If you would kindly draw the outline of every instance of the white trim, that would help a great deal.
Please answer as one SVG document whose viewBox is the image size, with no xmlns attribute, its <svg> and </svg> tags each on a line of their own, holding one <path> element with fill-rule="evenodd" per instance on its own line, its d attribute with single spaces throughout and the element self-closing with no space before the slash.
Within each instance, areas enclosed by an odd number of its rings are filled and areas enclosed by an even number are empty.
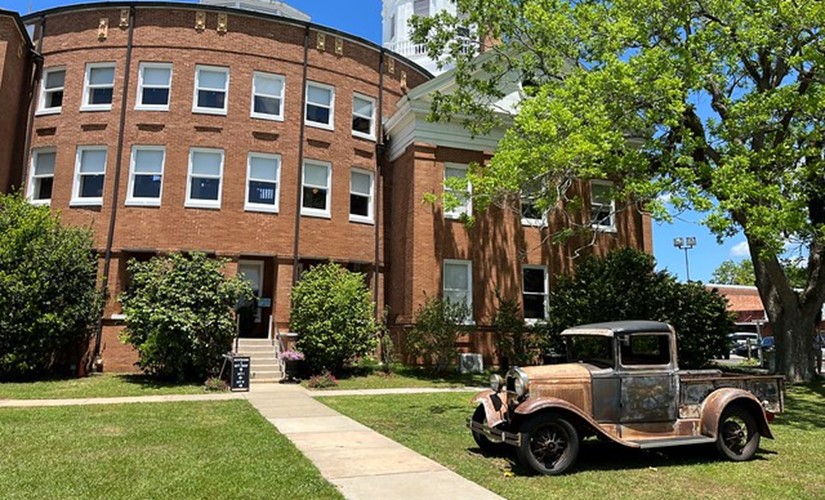
<svg viewBox="0 0 825 500">
<path fill-rule="evenodd" d="M 76 152 L 75 171 L 73 183 L 72 196 L 69 206 L 102 206 L 103 194 L 106 191 L 105 186 L 105 181 L 106 169 L 108 161 L 108 150 L 107 146 L 91 145 L 93 146 L 78 146 Z M 82 153 L 86 151 L 103 151 L 106 153 L 104 161 L 104 167 L 103 172 L 95 175 L 103 175 L 103 185 L 101 197 L 80 197 L 81 172 L 80 174 Z"/>
<path fill-rule="evenodd" d="M 193 113 L 220 115 L 227 115 L 229 98 L 230 76 L 230 68 L 222 66 L 196 65 L 195 68 L 192 109 Z M 223 72 L 226 76 L 225 87 L 222 89 L 224 96 L 223 108 L 202 107 L 198 105 L 198 93 L 201 89 L 199 85 L 200 77 L 200 72 L 202 71 Z M 205 88 L 202 90 L 221 91 L 221 89 L 215 88 Z"/>
<path fill-rule="evenodd" d="M 601 232 L 608 232 L 613 233 L 617 232 L 616 221 L 616 201 L 611 198 L 609 203 L 610 209 L 610 225 L 597 224 L 592 217 L 593 209 L 596 204 L 594 204 L 593 187 L 595 185 L 613 187 L 614 183 L 610 181 L 600 180 L 590 180 L 590 202 L 589 206 L 590 210 L 591 226 L 594 230 Z M 598 206 L 604 206 L 604 203 L 599 203 Z"/>
<path fill-rule="evenodd" d="M 170 107 L 172 92 L 171 93 L 173 74 L 173 63 L 151 62 L 141 62 L 139 65 L 138 84 L 137 88 L 135 110 L 158 111 L 168 111 Z M 166 88 L 168 91 L 167 101 L 166 105 L 144 104 L 142 102 L 144 86 L 144 71 L 146 68 L 157 69 L 168 69 L 169 75 L 167 86 L 150 85 L 149 88 Z"/>
<path fill-rule="evenodd" d="M 190 208 L 220 209 L 221 207 L 223 184 L 223 174 L 225 159 L 225 153 L 223 149 L 219 148 L 212 148 L 192 147 L 189 152 L 188 169 L 186 184 L 185 207 Z M 217 178 L 219 181 L 217 200 L 213 200 L 195 199 L 191 198 L 193 159 L 194 153 L 220 154 L 220 161 L 219 174 L 217 177 L 210 175 L 199 175 L 198 178 Z"/>
<path fill-rule="evenodd" d="M 359 223 L 374 224 L 375 177 L 373 172 L 368 170 L 353 167 L 350 171 L 349 193 L 350 197 L 354 194 L 361 196 L 363 196 L 363 193 L 353 193 L 352 188 L 352 175 L 356 173 L 369 176 L 368 210 L 368 215 L 366 216 L 357 215 L 352 213 L 351 198 L 350 198 L 349 217 L 349 221 Z"/>
<path fill-rule="evenodd" d="M 112 93 L 112 101 L 114 101 L 114 86 L 116 78 L 116 64 L 113 62 L 99 62 L 95 63 L 87 63 L 85 69 L 85 73 L 82 100 L 80 111 L 108 111 L 112 109 L 112 102 L 105 104 L 89 104 L 89 100 L 91 96 L 90 92 L 92 88 L 109 88 L 111 85 Z M 93 87 L 90 83 L 91 69 L 112 68 L 112 83 L 107 85 L 98 84 Z"/>
<path fill-rule="evenodd" d="M 548 309 L 549 305 L 549 274 L 547 266 L 541 265 L 530 265 L 526 264 L 522 266 L 521 289 L 521 295 L 522 309 L 525 322 L 534 323 L 547 320 Z M 544 298 L 544 313 L 542 318 L 527 318 L 526 313 L 524 297 L 526 295 L 542 295 Z M 541 270 L 543 273 L 543 279 L 544 289 L 543 293 L 529 292 L 525 290 L 524 270 Z"/>
<path fill-rule="evenodd" d="M 52 178 L 52 195 L 54 188 L 54 170 L 51 175 L 36 175 L 36 169 L 37 161 L 41 154 L 55 154 L 55 162 L 54 169 L 56 170 L 56 147 L 45 147 L 43 148 L 36 148 L 32 150 L 28 180 L 28 184 L 26 188 L 26 198 L 32 205 L 50 205 L 51 201 L 51 197 L 47 199 L 34 200 L 34 192 L 36 181 L 39 179 L 50 177 Z"/>
<path fill-rule="evenodd" d="M 335 87 L 330 85 L 312 81 L 307 81 L 306 86 L 306 102 L 304 108 L 305 125 L 328 130 L 334 130 L 335 100 Z M 328 106 L 329 110 L 329 124 L 309 120 L 307 111 L 310 104 L 309 97 L 309 91 L 310 87 L 315 87 L 330 91 L 330 102 Z M 317 107 L 326 107 L 323 104 L 311 103 Z"/>
<path fill-rule="evenodd" d="M 165 175 L 165 168 L 166 150 L 165 146 L 151 145 L 133 145 L 131 149 L 127 197 L 125 201 L 125 206 L 161 206 L 163 191 L 163 186 Z M 135 170 L 136 166 L 135 160 L 137 152 L 142 150 L 147 151 L 158 151 L 162 152 L 161 168 L 160 173 L 160 188 L 158 198 L 148 197 L 135 197 L 133 192 L 134 186 L 134 180 L 136 175 L 148 175 L 146 174 L 137 174 Z"/>
<path fill-rule="evenodd" d="M 473 301 L 472 260 L 444 259 L 442 266 L 442 299 L 446 300 L 446 292 L 449 291 L 465 292 L 467 299 L 466 304 L 469 310 L 470 316 L 465 322 L 465 324 L 473 324 L 474 320 Z M 446 265 L 460 265 L 465 267 L 467 274 L 467 282 L 469 288 L 464 290 L 455 288 L 447 288 L 446 277 Z"/>
<path fill-rule="evenodd" d="M 368 134 L 363 133 L 352 129 L 352 136 L 375 141 L 376 117 L 376 99 L 359 93 L 353 93 L 352 106 L 352 119 L 354 120 L 356 116 L 363 118 L 369 118 L 370 122 L 370 130 Z M 358 114 L 355 111 L 355 100 L 356 98 L 371 102 L 372 112 L 370 117 Z"/>
<path fill-rule="evenodd" d="M 56 66 L 44 70 L 41 78 L 41 82 L 37 108 L 35 115 L 38 116 L 61 113 L 62 109 L 62 101 L 61 106 L 49 107 L 45 107 L 46 93 L 46 86 L 47 78 L 49 74 L 61 71 L 64 73 L 64 83 L 62 87 L 57 87 L 48 91 L 53 92 L 62 91 L 65 99 L 65 86 L 66 66 Z"/>
<path fill-rule="evenodd" d="M 462 207 L 456 207 L 456 211 L 450 211 L 444 210 L 444 217 L 447 219 L 459 219 L 464 214 L 471 216 L 473 212 L 472 203 L 472 195 L 473 191 L 471 182 L 467 179 L 467 187 L 466 191 L 467 195 L 466 204 Z M 469 165 L 447 162 L 444 165 L 444 171 L 443 175 L 444 183 L 447 179 L 447 169 L 459 170 L 463 170 L 465 180 L 468 171 Z M 445 183 L 444 185 L 444 190 L 446 191 L 455 192 L 455 190 L 447 188 Z"/>
<path fill-rule="evenodd" d="M 519 201 L 520 205 L 519 207 L 520 221 L 521 225 L 530 227 L 539 228 L 543 228 L 547 227 L 547 212 L 545 212 L 542 218 L 536 218 L 524 217 L 523 212 L 523 208 L 524 198 L 522 197 Z"/>
<path fill-rule="evenodd" d="M 275 121 L 284 121 L 285 91 L 286 85 L 284 76 L 279 74 L 258 71 L 254 71 L 252 79 L 250 107 L 250 117 Z M 264 94 L 259 94 L 263 97 L 270 98 L 275 98 L 280 99 L 279 114 L 271 114 L 256 112 L 255 108 L 256 86 L 255 79 L 259 77 L 268 78 L 279 80 L 281 84 L 281 92 L 279 96 Z"/>
<path fill-rule="evenodd" d="M 252 212 L 279 213 L 279 202 L 281 182 L 281 156 L 276 154 L 249 152 L 247 159 L 246 180 L 245 187 L 244 210 Z M 252 157 L 274 160 L 276 164 L 274 198 L 274 205 L 255 203 L 249 202 L 249 197 L 250 181 L 255 180 L 263 182 L 274 182 L 269 179 L 253 179 L 251 176 Z"/>
<path fill-rule="evenodd" d="M 301 175 L 301 197 L 300 214 L 303 216 L 326 218 L 331 218 L 331 213 L 332 169 L 332 163 L 315 160 L 305 159 L 302 166 Z M 306 186 L 326 189 L 326 196 L 325 209 L 323 210 L 312 208 L 308 208 L 303 205 L 304 199 L 303 190 Z M 306 184 L 305 179 L 306 165 L 311 165 L 326 168 L 327 173 L 326 186 Z"/>
</svg>

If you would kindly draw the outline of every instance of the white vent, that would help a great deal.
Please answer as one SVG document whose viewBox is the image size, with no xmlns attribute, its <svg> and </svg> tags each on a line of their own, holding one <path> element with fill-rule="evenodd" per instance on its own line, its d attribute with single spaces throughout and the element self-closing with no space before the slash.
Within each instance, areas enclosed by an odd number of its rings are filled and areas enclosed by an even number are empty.
<svg viewBox="0 0 825 500">
<path fill-rule="evenodd" d="M 483 372 L 483 360 L 481 354 L 477 353 L 463 353 L 459 355 L 459 371 L 464 374 L 469 373 L 479 373 Z"/>
</svg>

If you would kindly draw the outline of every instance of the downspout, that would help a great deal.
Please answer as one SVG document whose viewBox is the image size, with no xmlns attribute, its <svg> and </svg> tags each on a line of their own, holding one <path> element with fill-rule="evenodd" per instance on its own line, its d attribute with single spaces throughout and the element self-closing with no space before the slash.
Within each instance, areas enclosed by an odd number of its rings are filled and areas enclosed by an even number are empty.
<svg viewBox="0 0 825 500">
<path fill-rule="evenodd" d="M 119 122 L 118 136 L 117 140 L 113 190 L 106 246 L 104 256 L 104 266 L 101 287 L 104 303 L 104 310 L 109 297 L 108 287 L 111 264 L 112 250 L 117 210 L 119 201 L 119 189 L 122 165 L 127 103 L 130 80 L 134 27 L 135 8 L 129 7 L 129 22 L 124 73 Z M 101 342 L 104 315 L 102 311 L 97 326 L 93 356 L 93 368 L 102 371 Z"/>
<path fill-rule="evenodd" d="M 292 283 L 293 285 L 298 281 L 299 257 L 300 222 L 301 218 L 301 202 L 305 130 L 307 88 L 308 54 L 310 27 L 306 25 L 304 39 L 303 69 L 302 80 L 301 115 L 299 133 L 297 181 L 296 184 L 296 208 L 294 226 L 293 265 L 293 270 Z"/>
<path fill-rule="evenodd" d="M 374 272 L 374 314 L 376 321 L 381 321 L 378 303 L 379 299 L 379 279 L 380 257 L 380 229 L 382 206 L 382 167 L 384 152 L 383 107 L 384 75 L 384 65 L 385 53 L 383 47 L 380 51 L 379 62 L 379 86 L 377 120 L 376 165 L 375 199 Z"/>
<path fill-rule="evenodd" d="M 29 104 L 29 112 L 24 139 L 23 165 L 22 165 L 20 182 L 21 190 L 27 190 L 28 169 L 31 155 L 31 147 L 34 119 L 37 106 L 36 97 L 39 93 L 40 81 L 42 74 L 44 59 L 42 55 L 42 44 L 45 33 L 45 26 L 46 20 L 45 16 L 41 16 L 40 21 L 40 35 L 37 42 L 37 46 L 33 55 L 35 66 L 30 87 Z"/>
</svg>

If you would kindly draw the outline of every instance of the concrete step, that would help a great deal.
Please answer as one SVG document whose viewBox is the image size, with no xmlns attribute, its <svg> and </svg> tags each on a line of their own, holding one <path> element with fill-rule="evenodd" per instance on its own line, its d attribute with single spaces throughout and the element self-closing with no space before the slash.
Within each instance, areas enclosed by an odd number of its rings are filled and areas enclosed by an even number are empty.
<svg viewBox="0 0 825 500">
<path fill-rule="evenodd" d="M 256 340 L 252 341 L 241 341 L 237 343 L 237 349 L 254 348 L 274 348 L 275 346 L 272 341 L 266 340 Z M 232 345 L 235 347 L 235 344 Z"/>
<path fill-rule="evenodd" d="M 275 379 L 279 380 L 284 377 L 280 370 L 270 370 L 266 371 L 252 370 L 252 376 L 251 380 L 255 382 L 264 380 Z"/>
<path fill-rule="evenodd" d="M 250 382 L 257 384 L 266 383 L 278 383 L 282 381 L 283 379 L 282 377 L 279 377 L 275 378 L 260 378 L 254 379 Z"/>
<path fill-rule="evenodd" d="M 277 351 L 272 345 L 268 346 L 238 346 L 238 352 L 243 354 L 264 353 L 272 353 Z"/>
<path fill-rule="evenodd" d="M 257 357 L 262 357 L 266 356 L 273 357 L 278 357 L 278 352 L 272 349 L 266 350 L 246 350 L 242 349 L 237 352 L 237 354 L 242 356 Z"/>
<path fill-rule="evenodd" d="M 251 372 L 262 371 L 280 371 L 281 369 L 280 364 L 271 362 L 267 363 L 254 363 L 253 361 L 251 368 Z"/>
</svg>

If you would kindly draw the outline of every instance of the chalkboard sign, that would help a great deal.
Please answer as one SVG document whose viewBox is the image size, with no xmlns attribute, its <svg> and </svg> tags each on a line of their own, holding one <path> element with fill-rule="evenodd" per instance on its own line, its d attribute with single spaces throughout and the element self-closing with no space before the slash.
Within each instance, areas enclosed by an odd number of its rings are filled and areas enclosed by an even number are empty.
<svg viewBox="0 0 825 500">
<path fill-rule="evenodd" d="M 250 376 L 250 357 L 232 357 L 232 363 L 231 378 L 230 382 L 232 391 L 239 391 L 248 392 L 249 390 Z"/>
</svg>

